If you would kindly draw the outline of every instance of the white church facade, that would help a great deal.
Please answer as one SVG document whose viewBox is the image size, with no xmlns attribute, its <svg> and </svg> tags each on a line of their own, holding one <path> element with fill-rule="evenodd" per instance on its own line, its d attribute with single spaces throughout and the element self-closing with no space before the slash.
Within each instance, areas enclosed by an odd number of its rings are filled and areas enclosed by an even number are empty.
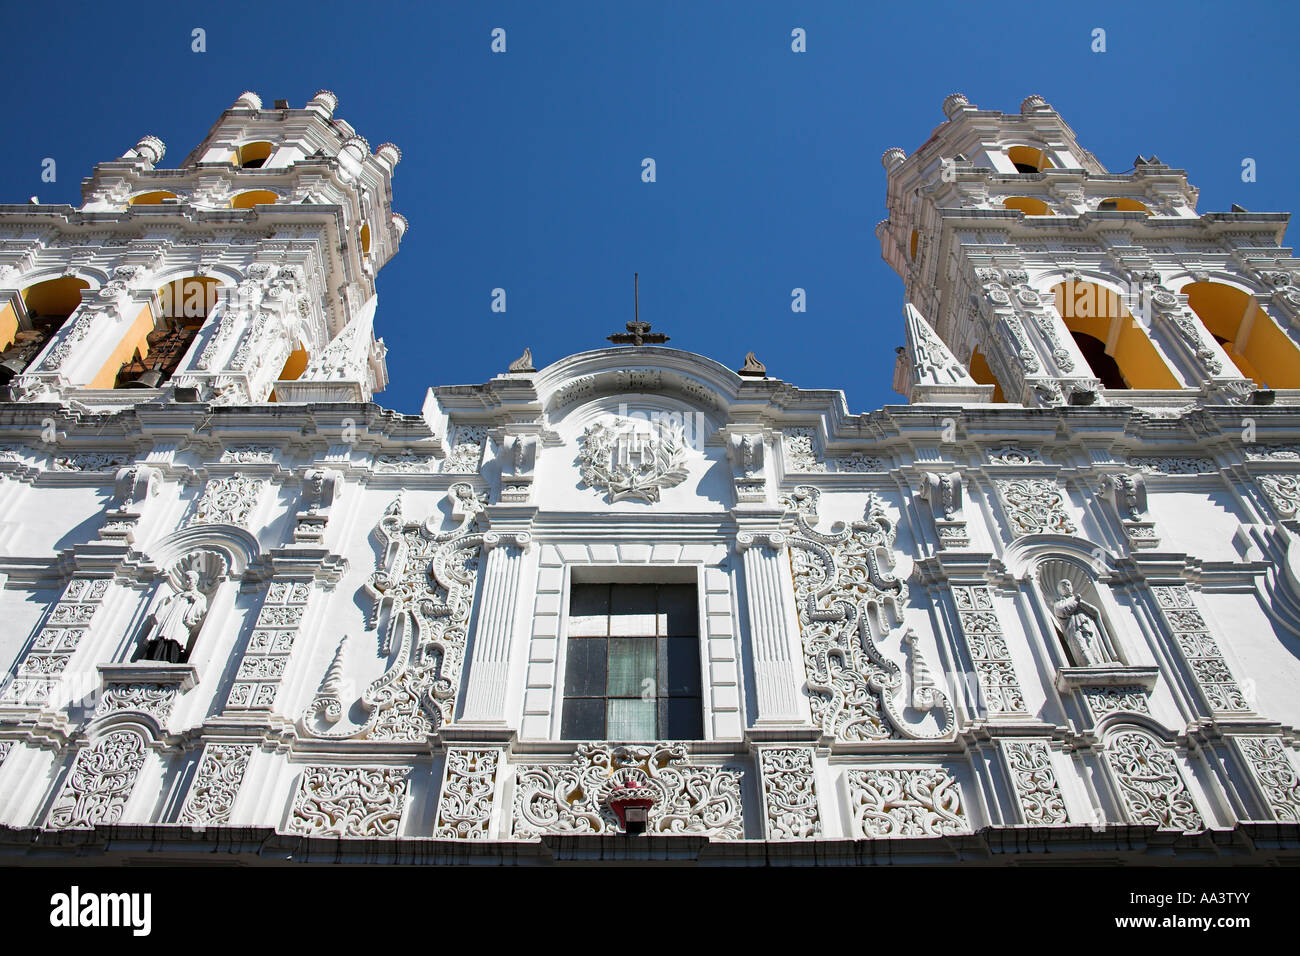
<svg viewBox="0 0 1300 956">
<path fill-rule="evenodd" d="M 888 215 L 876 235 L 907 288 L 894 383 L 907 402 L 857 414 L 839 393 L 779 381 L 751 353 L 738 370 L 678 348 L 638 319 L 601 346 L 535 369 L 528 350 L 487 383 L 431 387 L 420 415 L 396 414 L 375 401 L 388 382 L 375 281 L 408 227 L 392 206 L 397 147 L 369 148 L 323 90 L 301 109 L 244 93 L 177 169 L 159 169 L 165 146 L 150 136 L 84 181 L 83 204 L 0 207 L 0 861 L 23 862 L 550 862 L 557 861 L 1012 863 L 1049 853 L 1055 862 L 1270 862 L 1300 855 L 1300 265 L 1283 244 L 1285 213 L 1200 213 L 1184 172 L 1143 156 L 1126 175 L 1109 174 L 1040 96 L 1008 115 L 948 97 L 945 121 L 918 152 L 887 151 Z"/>
</svg>

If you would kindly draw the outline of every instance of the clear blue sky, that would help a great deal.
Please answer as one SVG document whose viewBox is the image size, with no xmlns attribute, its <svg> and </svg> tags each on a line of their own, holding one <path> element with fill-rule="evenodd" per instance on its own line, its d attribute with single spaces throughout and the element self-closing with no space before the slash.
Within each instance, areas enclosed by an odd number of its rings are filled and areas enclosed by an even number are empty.
<svg viewBox="0 0 1300 956">
<path fill-rule="evenodd" d="M 11 55 L 3 102 L 12 134 L 0 158 L 0 201 L 79 202 L 81 180 L 95 163 L 118 156 L 144 133 L 158 134 L 169 147 L 163 167 L 177 165 L 244 88 L 301 107 L 319 87 L 339 94 L 339 113 L 373 144 L 392 140 L 404 151 L 394 182 L 394 207 L 412 223 L 399 254 L 380 274 L 377 331 L 388 343 L 391 386 L 377 400 L 402 411 L 417 410 L 427 385 L 484 382 L 530 345 L 538 365 L 596 346 L 632 317 L 632 272 L 641 273 L 641 316 L 672 336 L 671 344 L 739 367 L 746 349 L 754 349 L 773 375 L 801 386 L 843 388 L 855 412 L 902 400 L 890 390 L 894 347 L 902 343 L 902 284 L 881 259 L 873 225 L 885 215 L 881 152 L 895 144 L 912 153 L 940 121 L 943 96 L 958 90 L 980 107 L 1015 112 L 1026 94 L 1043 94 L 1111 171 L 1126 171 L 1137 153 L 1156 153 L 1202 188 L 1199 210 L 1300 208 L 1300 129 L 1290 108 L 1297 86 L 1297 5 L 1240 2 L 1175 4 L 567 2 L 385 4 L 320 2 L 307 4 L 7 3 L 3 18 Z M 807 289 L 808 313 L 794 316 L 788 308 L 792 287 Z M 507 313 L 489 311 L 494 287 L 507 289 Z M 207 30 L 207 53 L 190 52 L 193 27 Z M 40 182 L 41 160 L 57 160 L 58 182 Z M 1257 160 L 1258 182 L 1241 182 L 1242 158 Z M 490 32 L 507 30 L 507 53 L 490 52 Z M 657 160 L 657 183 L 641 182 L 642 158 Z M 794 27 L 807 30 L 807 53 L 789 49 Z M 1107 52 L 1090 51 L 1095 27 L 1106 29 Z"/>
</svg>

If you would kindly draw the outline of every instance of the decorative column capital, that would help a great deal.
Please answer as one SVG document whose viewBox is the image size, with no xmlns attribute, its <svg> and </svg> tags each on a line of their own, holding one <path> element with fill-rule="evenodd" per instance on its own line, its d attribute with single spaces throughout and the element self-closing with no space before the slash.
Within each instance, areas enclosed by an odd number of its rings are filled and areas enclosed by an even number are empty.
<svg viewBox="0 0 1300 956">
<path fill-rule="evenodd" d="M 767 546 L 778 552 L 784 549 L 787 543 L 787 536 L 781 531 L 763 532 L 741 531 L 736 535 L 735 550 L 739 553 L 743 553 L 751 547 L 757 547 Z"/>
</svg>

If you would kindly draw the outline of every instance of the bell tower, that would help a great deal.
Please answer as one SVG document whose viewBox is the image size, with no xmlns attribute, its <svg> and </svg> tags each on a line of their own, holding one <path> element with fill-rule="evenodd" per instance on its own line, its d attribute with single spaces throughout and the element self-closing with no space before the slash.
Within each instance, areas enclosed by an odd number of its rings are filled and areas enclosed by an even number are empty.
<svg viewBox="0 0 1300 956">
<path fill-rule="evenodd" d="M 335 117 L 336 95 L 323 89 L 297 109 L 278 99 L 269 109 L 255 93 L 243 92 L 176 169 L 160 169 L 166 146 L 148 135 L 116 160 L 99 164 L 83 183 L 81 207 L 33 204 L 0 208 L 0 227 L 8 237 L 0 256 L 0 382 L 14 401 L 70 400 L 107 407 L 161 399 L 237 404 L 277 401 L 368 401 L 388 383 L 383 342 L 373 336 L 377 273 L 395 254 L 408 224 L 392 207 L 391 179 L 402 154 L 385 142 L 374 151 L 348 123 Z"/>
<path fill-rule="evenodd" d="M 992 388 L 992 400 L 1032 406 L 1110 404 L 1149 406 L 1272 402 L 1281 390 L 1300 389 L 1300 291 L 1291 250 L 1281 247 L 1288 215 L 1244 211 L 1200 214 L 1185 172 L 1141 154 L 1127 173 L 1111 174 L 1078 140 L 1074 132 L 1041 96 L 1027 97 L 1017 115 L 979 109 L 958 93 L 943 101 L 946 120 L 913 155 L 895 147 L 884 153 L 889 217 L 876 226 L 884 258 L 904 281 L 908 303 L 907 340 L 896 363 L 895 387 L 911 401 L 971 401 L 976 384 Z"/>
</svg>

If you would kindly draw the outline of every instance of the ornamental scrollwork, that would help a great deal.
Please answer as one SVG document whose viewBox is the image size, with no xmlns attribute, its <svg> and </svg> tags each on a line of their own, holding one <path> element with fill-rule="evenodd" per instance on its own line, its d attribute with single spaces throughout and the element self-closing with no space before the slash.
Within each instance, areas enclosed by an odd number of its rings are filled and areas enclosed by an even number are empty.
<svg viewBox="0 0 1300 956">
<path fill-rule="evenodd" d="M 379 629 L 382 654 L 395 654 L 387 670 L 367 687 L 358 703 L 367 716 L 357 726 L 341 720 L 344 707 L 329 694 L 319 694 L 298 725 L 311 736 L 333 739 L 369 738 L 373 740 L 424 741 L 444 723 L 452 719 L 467 644 L 470 613 L 485 535 L 475 529 L 483 504 L 468 483 L 456 483 L 447 494 L 456 525 L 448 531 L 434 531 L 431 519 L 417 520 L 405 517 L 401 495 L 387 508 L 373 534 L 382 549 L 381 565 L 364 587 L 375 603 L 371 624 Z"/>
<path fill-rule="evenodd" d="M 1257 476 L 1258 483 L 1279 515 L 1284 518 L 1295 518 L 1300 510 L 1300 476 L 1285 474 L 1270 474 Z"/>
<path fill-rule="evenodd" d="M 305 769 L 293 804 L 289 825 L 291 831 L 311 836 L 322 835 L 361 837 L 388 837 L 396 835 L 406 797 L 407 769 L 327 766 L 310 766 Z"/>
<path fill-rule="evenodd" d="M 785 840 L 815 838 L 822 832 L 817 796 L 812 749 L 803 747 L 767 747 L 759 750 L 759 760 L 767 835 L 769 839 Z"/>
<path fill-rule="evenodd" d="M 1163 829 L 1200 830 L 1204 825 L 1172 754 L 1151 737 L 1141 731 L 1124 731 L 1111 736 L 1106 743 L 1106 759 L 1116 778 L 1130 820 L 1137 824 L 1153 824 Z"/>
<path fill-rule="evenodd" d="M 245 527 L 258 503 L 263 490 L 267 483 L 265 479 L 250 478 L 237 472 L 231 476 L 209 479 L 196 506 L 190 524 L 217 523 L 227 523 Z"/>
<path fill-rule="evenodd" d="M 1300 823 L 1300 776 L 1287 754 L 1287 748 L 1279 737 L 1235 737 L 1234 741 L 1248 764 L 1261 789 L 1271 812 L 1279 822 Z"/>
<path fill-rule="evenodd" d="M 1066 805 L 1051 762 L 1049 747 L 1044 741 L 1005 741 L 1003 749 L 1026 824 L 1036 827 L 1068 823 Z"/>
<path fill-rule="evenodd" d="M 205 749 L 199 766 L 180 815 L 180 822 L 196 827 L 228 824 L 234 804 L 254 748 L 252 744 L 209 744 Z"/>
<path fill-rule="evenodd" d="M 953 733 L 956 721 L 951 703 L 941 690 L 933 687 L 930 698 L 941 732 L 923 730 L 918 724 L 906 722 L 897 699 L 905 681 L 899 665 L 883 656 L 876 642 L 892 635 L 901 627 L 909 589 L 893 572 L 893 547 L 897 530 L 876 495 L 869 496 L 864 520 L 855 521 L 835 534 L 824 534 L 815 530 L 816 512 L 804 510 L 817 504 L 815 490 L 801 486 L 780 501 L 795 514 L 796 530 L 788 537 L 807 681 L 804 688 L 810 699 L 813 718 L 826 734 L 846 740 L 863 741 L 897 738 L 933 739 Z"/>
<path fill-rule="evenodd" d="M 995 481 L 998 493 L 1004 505 L 1013 534 L 1017 537 L 1028 534 L 1048 532 L 1072 534 L 1078 530 L 1065 508 L 1065 499 L 1062 492 L 1053 480 L 1040 478 L 1021 478 Z"/>
<path fill-rule="evenodd" d="M 520 766 L 515 777 L 514 836 L 528 838 L 547 833 L 619 833 L 620 824 L 608 801 L 611 792 L 620 787 L 648 788 L 654 795 L 645 830 L 650 835 L 702 834 L 712 839 L 740 839 L 744 836 L 741 791 L 741 769 L 687 765 L 687 749 L 682 743 L 658 743 L 647 746 L 619 746 L 609 743 L 583 743 L 570 764 Z"/>
<path fill-rule="evenodd" d="M 119 822 L 145 758 L 145 740 L 139 733 L 131 730 L 119 730 L 100 738 L 78 753 L 64 787 L 49 814 L 47 825 L 51 829 L 87 828 Z"/>
<path fill-rule="evenodd" d="M 917 769 L 853 769 L 846 772 L 851 814 L 858 834 L 867 838 L 928 837 L 971 832 L 957 783 L 945 769 L 936 767 Z"/>
<path fill-rule="evenodd" d="M 489 749 L 450 748 L 447 753 L 442 786 L 438 800 L 437 822 L 433 837 L 441 839 L 488 839 L 500 755 L 498 750 Z"/>
<path fill-rule="evenodd" d="M 610 504 L 623 499 L 638 499 L 651 504 L 659 501 L 661 489 L 675 487 L 688 477 L 686 461 L 686 441 L 682 427 L 659 421 L 645 422 L 615 418 L 610 424 L 599 422 L 585 429 L 580 439 L 578 460 L 582 481 L 591 488 L 606 490 Z"/>
<path fill-rule="evenodd" d="M 130 711 L 151 715 L 161 723 L 166 720 L 175 701 L 177 690 L 174 685 L 151 682 L 113 683 L 107 686 L 100 697 L 94 716 L 98 718 L 115 712 Z"/>
</svg>

